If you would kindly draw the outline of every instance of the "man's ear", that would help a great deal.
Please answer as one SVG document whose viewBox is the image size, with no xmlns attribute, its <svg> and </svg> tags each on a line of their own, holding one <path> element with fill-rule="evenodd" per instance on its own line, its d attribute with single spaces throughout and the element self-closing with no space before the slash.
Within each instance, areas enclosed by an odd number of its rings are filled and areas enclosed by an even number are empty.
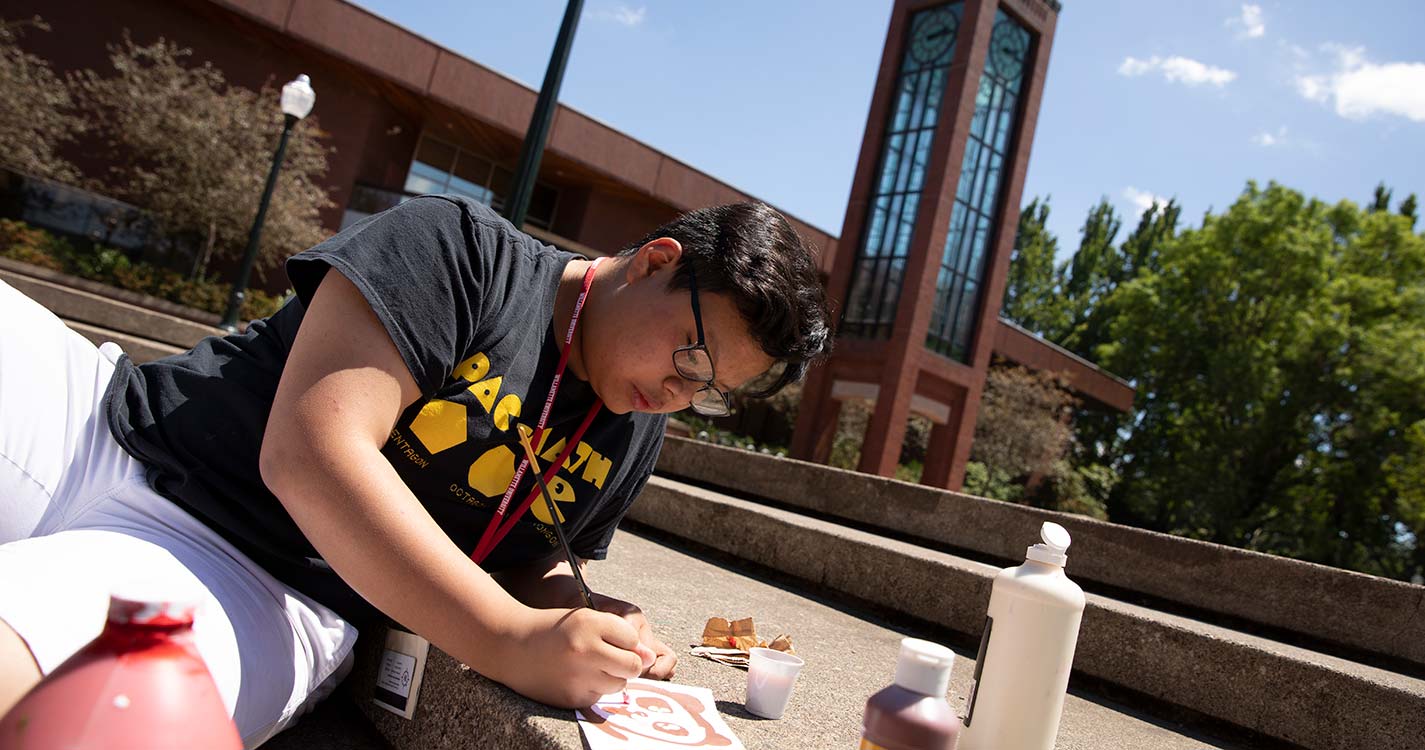
<svg viewBox="0 0 1425 750">
<path fill-rule="evenodd" d="M 681 244 L 676 240 L 668 237 L 663 237 L 648 242 L 636 251 L 627 267 L 627 281 L 631 283 L 643 278 L 649 277 L 664 269 L 673 267 L 681 256 L 682 252 Z"/>
</svg>

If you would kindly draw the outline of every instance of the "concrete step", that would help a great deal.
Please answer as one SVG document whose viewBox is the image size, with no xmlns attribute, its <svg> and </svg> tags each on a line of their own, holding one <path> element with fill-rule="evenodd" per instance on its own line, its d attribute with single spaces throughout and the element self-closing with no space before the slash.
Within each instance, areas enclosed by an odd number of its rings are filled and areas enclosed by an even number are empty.
<svg viewBox="0 0 1425 750">
<path fill-rule="evenodd" d="M 1379 750 L 1418 750 L 1425 735 L 1425 680 L 1301 648 L 1244 632 L 1090 593 L 1075 660 L 1075 676 L 1097 681 L 1263 735 L 1314 750 L 1370 747 Z M 806 581 L 812 589 L 882 607 L 915 622 L 930 623 L 976 641 L 983 624 L 995 566 L 800 514 L 729 496 L 655 475 L 629 514 L 630 520 Z M 1071 555 L 1068 574 L 1075 576 L 1077 558 Z"/>
<path fill-rule="evenodd" d="M 304 717 L 295 725 L 262 745 L 262 750 L 390 750 L 390 746 L 358 707 L 346 684 L 316 708 L 312 713 Z"/>
<path fill-rule="evenodd" d="M 26 276 L 93 293 L 106 298 L 149 309 L 210 326 L 217 326 L 221 317 L 217 314 L 178 304 L 155 296 L 116 287 L 100 282 L 5 258 L 0 257 L 0 271 Z"/>
<path fill-rule="evenodd" d="M 175 346 L 124 333 L 101 328 L 77 321 L 61 318 L 68 326 L 98 346 L 106 342 L 113 342 L 119 345 L 133 361 L 140 364 L 179 353 L 186 350 Z"/>
<path fill-rule="evenodd" d="M 865 699 L 891 681 L 900 639 L 906 635 L 935 638 L 935 634 L 824 600 L 811 594 L 623 529 L 615 537 L 607 560 L 589 565 L 588 580 L 595 590 L 641 605 L 659 637 L 680 655 L 674 682 L 712 689 L 720 713 L 739 740 L 750 750 L 857 747 Z M 385 740 L 400 750 L 476 747 L 579 750 L 585 746 L 571 712 L 536 704 L 469 670 L 440 650 L 432 648 L 413 720 L 405 720 L 369 703 L 384 633 L 363 631 L 357 667 L 347 685 Z M 806 662 L 786 715 L 778 721 L 760 720 L 744 710 L 746 672 L 689 655 L 689 646 L 698 643 L 707 617 L 753 617 L 763 638 L 788 633 Z M 1262 746 L 1253 742 L 1217 738 L 1170 721 L 1156 719 L 1123 705 L 1072 688 L 1064 707 L 1057 750 L 1241 750 Z M 951 676 L 950 701 L 962 713 L 974 669 L 974 648 L 961 648 Z"/>
<path fill-rule="evenodd" d="M 1280 557 L 1009 503 L 692 440 L 671 437 L 666 440 L 656 469 L 661 474 L 711 486 L 733 495 L 768 501 L 786 508 L 865 528 L 999 565 L 1022 561 L 1026 545 L 1036 541 L 1042 520 L 1055 520 L 1071 531 L 1070 570 L 1075 579 L 1109 595 L 1240 629 L 1254 629 L 1271 637 L 1404 671 L 1425 674 L 1425 587 Z"/>
<path fill-rule="evenodd" d="M 0 268 L 0 279 L 9 284 L 66 320 L 85 324 L 93 328 L 108 330 L 182 349 L 190 348 L 203 338 L 222 333 L 217 327 L 117 299 L 115 293 L 121 291 L 103 287 L 99 290 L 88 290 L 14 271 L 9 268 Z"/>
</svg>

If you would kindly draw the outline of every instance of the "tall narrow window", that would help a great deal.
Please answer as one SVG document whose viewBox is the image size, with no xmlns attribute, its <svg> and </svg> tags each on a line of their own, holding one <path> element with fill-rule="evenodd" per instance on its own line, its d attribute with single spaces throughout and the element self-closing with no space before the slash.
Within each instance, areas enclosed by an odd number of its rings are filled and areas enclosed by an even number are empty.
<svg viewBox="0 0 1425 750">
<path fill-rule="evenodd" d="M 884 136 L 875 181 L 847 296 L 840 331 L 841 335 L 869 338 L 889 338 L 901 292 L 910 244 L 940 108 L 961 19 L 962 3 L 954 3 L 918 11 L 910 19 L 895 91 L 895 98 Z"/>
<path fill-rule="evenodd" d="M 960 178 L 936 284 L 936 295 L 926 347 L 960 361 L 967 361 L 983 286 L 985 260 L 993 242 L 994 228 L 1002 212 L 1001 188 L 1018 119 L 1020 96 L 1033 39 L 1024 27 L 1002 11 L 998 11 L 976 99 L 975 110 L 961 168 Z"/>
</svg>

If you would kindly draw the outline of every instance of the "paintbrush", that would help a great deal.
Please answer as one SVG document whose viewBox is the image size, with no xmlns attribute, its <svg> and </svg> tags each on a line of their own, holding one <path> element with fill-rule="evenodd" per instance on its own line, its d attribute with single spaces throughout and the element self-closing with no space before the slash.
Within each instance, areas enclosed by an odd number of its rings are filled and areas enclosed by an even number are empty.
<svg viewBox="0 0 1425 750">
<path fill-rule="evenodd" d="M 556 534 L 587 607 L 596 610 L 591 591 L 582 576 L 580 567 L 563 531 L 559 520 L 560 514 L 539 468 L 534 450 L 530 441 L 531 429 L 519 423 L 517 431 L 528 461 L 545 501 L 550 518 L 550 524 L 554 527 Z"/>
</svg>

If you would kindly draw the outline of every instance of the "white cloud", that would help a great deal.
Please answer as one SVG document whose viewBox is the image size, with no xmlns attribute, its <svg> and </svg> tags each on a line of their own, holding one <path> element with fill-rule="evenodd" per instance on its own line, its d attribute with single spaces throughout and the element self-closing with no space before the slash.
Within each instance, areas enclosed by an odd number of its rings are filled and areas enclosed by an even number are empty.
<svg viewBox="0 0 1425 750">
<path fill-rule="evenodd" d="M 1240 16 L 1227 19 L 1225 25 L 1232 27 L 1242 27 L 1241 36 L 1248 38 L 1259 38 L 1265 35 L 1265 26 L 1263 12 L 1261 6 L 1253 4 L 1242 4 Z"/>
<path fill-rule="evenodd" d="M 1337 114 L 1348 119 L 1361 120 L 1376 115 L 1396 115 L 1418 122 L 1425 122 L 1425 62 L 1392 62 L 1380 64 L 1368 61 L 1364 48 L 1330 44 L 1322 47 L 1336 56 L 1336 70 L 1329 73 L 1297 76 L 1295 82 L 1298 93 L 1310 101 L 1332 104 Z"/>
<path fill-rule="evenodd" d="M 611 9 L 607 8 L 589 11 L 588 15 L 594 19 L 614 22 L 627 27 L 636 27 L 642 24 L 646 18 L 646 6 L 641 6 L 635 9 L 621 3 Z"/>
<path fill-rule="evenodd" d="M 1155 204 L 1166 206 L 1169 201 L 1168 199 L 1154 194 L 1148 191 L 1140 190 L 1133 186 L 1128 186 L 1122 192 L 1122 197 L 1129 201 L 1136 209 L 1135 214 L 1140 215 Z"/>
<path fill-rule="evenodd" d="M 1281 126 L 1277 131 L 1273 132 L 1264 130 L 1260 132 L 1252 137 L 1252 142 L 1258 145 L 1265 147 L 1281 146 L 1286 144 L 1287 138 L 1287 130 L 1286 126 Z"/>
<path fill-rule="evenodd" d="M 1118 70 L 1119 74 L 1131 77 L 1141 75 L 1150 71 L 1160 63 L 1160 59 L 1155 57 L 1152 62 L 1145 60 L 1140 60 L 1130 56 L 1125 58 Z"/>
<path fill-rule="evenodd" d="M 1330 83 L 1327 76 L 1297 76 L 1296 83 L 1298 93 L 1306 99 L 1320 103 L 1326 102 L 1330 97 Z"/>
<path fill-rule="evenodd" d="M 1159 71 L 1169 82 L 1179 82 L 1189 86 L 1196 86 L 1207 84 L 1221 88 L 1237 78 L 1237 73 L 1226 69 L 1208 65 L 1192 59 L 1179 56 L 1164 57 L 1156 56 L 1142 60 L 1132 57 L 1126 57 L 1118 69 L 1121 75 L 1132 77 Z"/>
</svg>

